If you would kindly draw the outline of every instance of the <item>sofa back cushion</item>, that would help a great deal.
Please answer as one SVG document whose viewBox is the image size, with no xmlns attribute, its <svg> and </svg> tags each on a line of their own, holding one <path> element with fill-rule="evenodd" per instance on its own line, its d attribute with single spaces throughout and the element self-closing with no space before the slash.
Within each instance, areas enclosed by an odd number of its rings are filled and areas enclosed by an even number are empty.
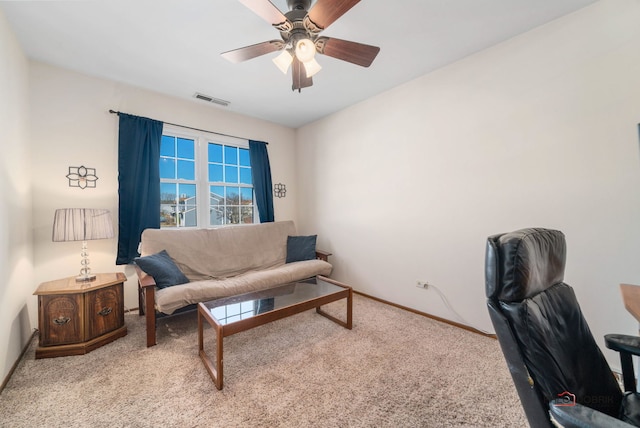
<svg viewBox="0 0 640 428">
<path fill-rule="evenodd" d="M 166 249 L 183 273 L 192 281 L 233 277 L 249 271 L 267 269 L 285 264 L 287 252 L 287 237 L 296 234 L 295 224 L 291 221 L 283 221 L 249 225 L 228 226 L 211 229 L 146 229 L 142 234 L 140 250 L 142 256 L 154 254 Z"/>
</svg>

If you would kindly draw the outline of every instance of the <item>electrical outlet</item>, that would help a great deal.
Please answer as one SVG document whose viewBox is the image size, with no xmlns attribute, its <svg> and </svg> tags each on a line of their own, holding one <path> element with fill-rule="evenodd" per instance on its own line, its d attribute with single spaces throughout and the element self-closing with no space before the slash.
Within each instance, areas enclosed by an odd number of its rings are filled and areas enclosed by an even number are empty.
<svg viewBox="0 0 640 428">
<path fill-rule="evenodd" d="M 416 283 L 416 287 L 424 289 L 427 289 L 429 285 L 428 282 L 419 280 Z"/>
</svg>

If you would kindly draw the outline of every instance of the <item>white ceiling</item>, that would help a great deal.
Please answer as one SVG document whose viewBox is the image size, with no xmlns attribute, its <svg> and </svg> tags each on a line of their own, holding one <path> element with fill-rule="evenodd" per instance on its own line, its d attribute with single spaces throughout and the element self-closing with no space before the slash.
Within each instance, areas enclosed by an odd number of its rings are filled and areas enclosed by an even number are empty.
<svg viewBox="0 0 640 428">
<path fill-rule="evenodd" d="M 296 128 L 451 63 L 595 2 L 591 0 L 362 0 L 321 34 L 377 46 L 382 49 L 370 68 L 365 68 L 322 55 L 316 58 L 323 68 L 313 79 L 314 85 L 299 92 L 291 92 L 291 76 L 282 74 L 270 60 L 278 54 L 272 53 L 235 65 L 220 57 L 221 52 L 265 41 L 279 38 L 278 32 L 237 0 L 99 0 L 51 1 L 0 1 L 0 6 L 29 58 L 91 75 L 98 76 L 202 103 L 191 97 L 198 92 L 232 102 L 227 108 L 211 104 L 211 108 L 221 108 Z M 286 0 L 271 0 L 283 13 L 288 11 Z"/>
</svg>

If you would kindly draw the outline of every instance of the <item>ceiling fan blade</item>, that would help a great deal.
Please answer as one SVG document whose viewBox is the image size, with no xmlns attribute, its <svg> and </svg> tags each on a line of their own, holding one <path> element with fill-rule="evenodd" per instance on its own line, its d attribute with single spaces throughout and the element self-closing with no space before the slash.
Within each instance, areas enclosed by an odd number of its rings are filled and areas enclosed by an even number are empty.
<svg viewBox="0 0 640 428">
<path fill-rule="evenodd" d="M 379 47 L 359 43 L 340 39 L 325 37 L 319 37 L 316 42 L 316 46 L 319 53 L 345 61 L 365 67 L 369 67 L 380 51 Z"/>
<path fill-rule="evenodd" d="M 243 4 L 263 19 L 273 26 L 277 28 L 288 23 L 291 24 L 289 21 L 275 5 L 268 0 L 238 0 Z"/>
<path fill-rule="evenodd" d="M 308 13 L 308 18 L 321 30 L 325 29 L 349 10 L 361 0 L 318 0 Z"/>
<path fill-rule="evenodd" d="M 240 48 L 222 53 L 221 56 L 233 63 L 238 63 L 269 53 L 280 50 L 284 47 L 284 43 L 280 40 L 272 40 Z"/>
<path fill-rule="evenodd" d="M 309 87 L 313 85 L 312 78 L 306 76 L 306 71 L 304 65 L 294 56 L 292 66 L 292 73 L 293 79 L 292 90 L 297 90 L 300 92 L 302 88 Z"/>
</svg>

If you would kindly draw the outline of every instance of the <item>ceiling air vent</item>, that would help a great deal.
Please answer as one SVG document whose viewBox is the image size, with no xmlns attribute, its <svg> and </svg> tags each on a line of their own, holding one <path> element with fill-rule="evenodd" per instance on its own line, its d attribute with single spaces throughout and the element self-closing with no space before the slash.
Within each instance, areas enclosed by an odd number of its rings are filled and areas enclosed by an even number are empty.
<svg viewBox="0 0 640 428">
<path fill-rule="evenodd" d="M 227 101 L 213 97 L 199 93 L 196 92 L 194 95 L 194 98 L 198 99 L 223 106 L 227 107 L 230 103 L 231 102 Z"/>
</svg>

